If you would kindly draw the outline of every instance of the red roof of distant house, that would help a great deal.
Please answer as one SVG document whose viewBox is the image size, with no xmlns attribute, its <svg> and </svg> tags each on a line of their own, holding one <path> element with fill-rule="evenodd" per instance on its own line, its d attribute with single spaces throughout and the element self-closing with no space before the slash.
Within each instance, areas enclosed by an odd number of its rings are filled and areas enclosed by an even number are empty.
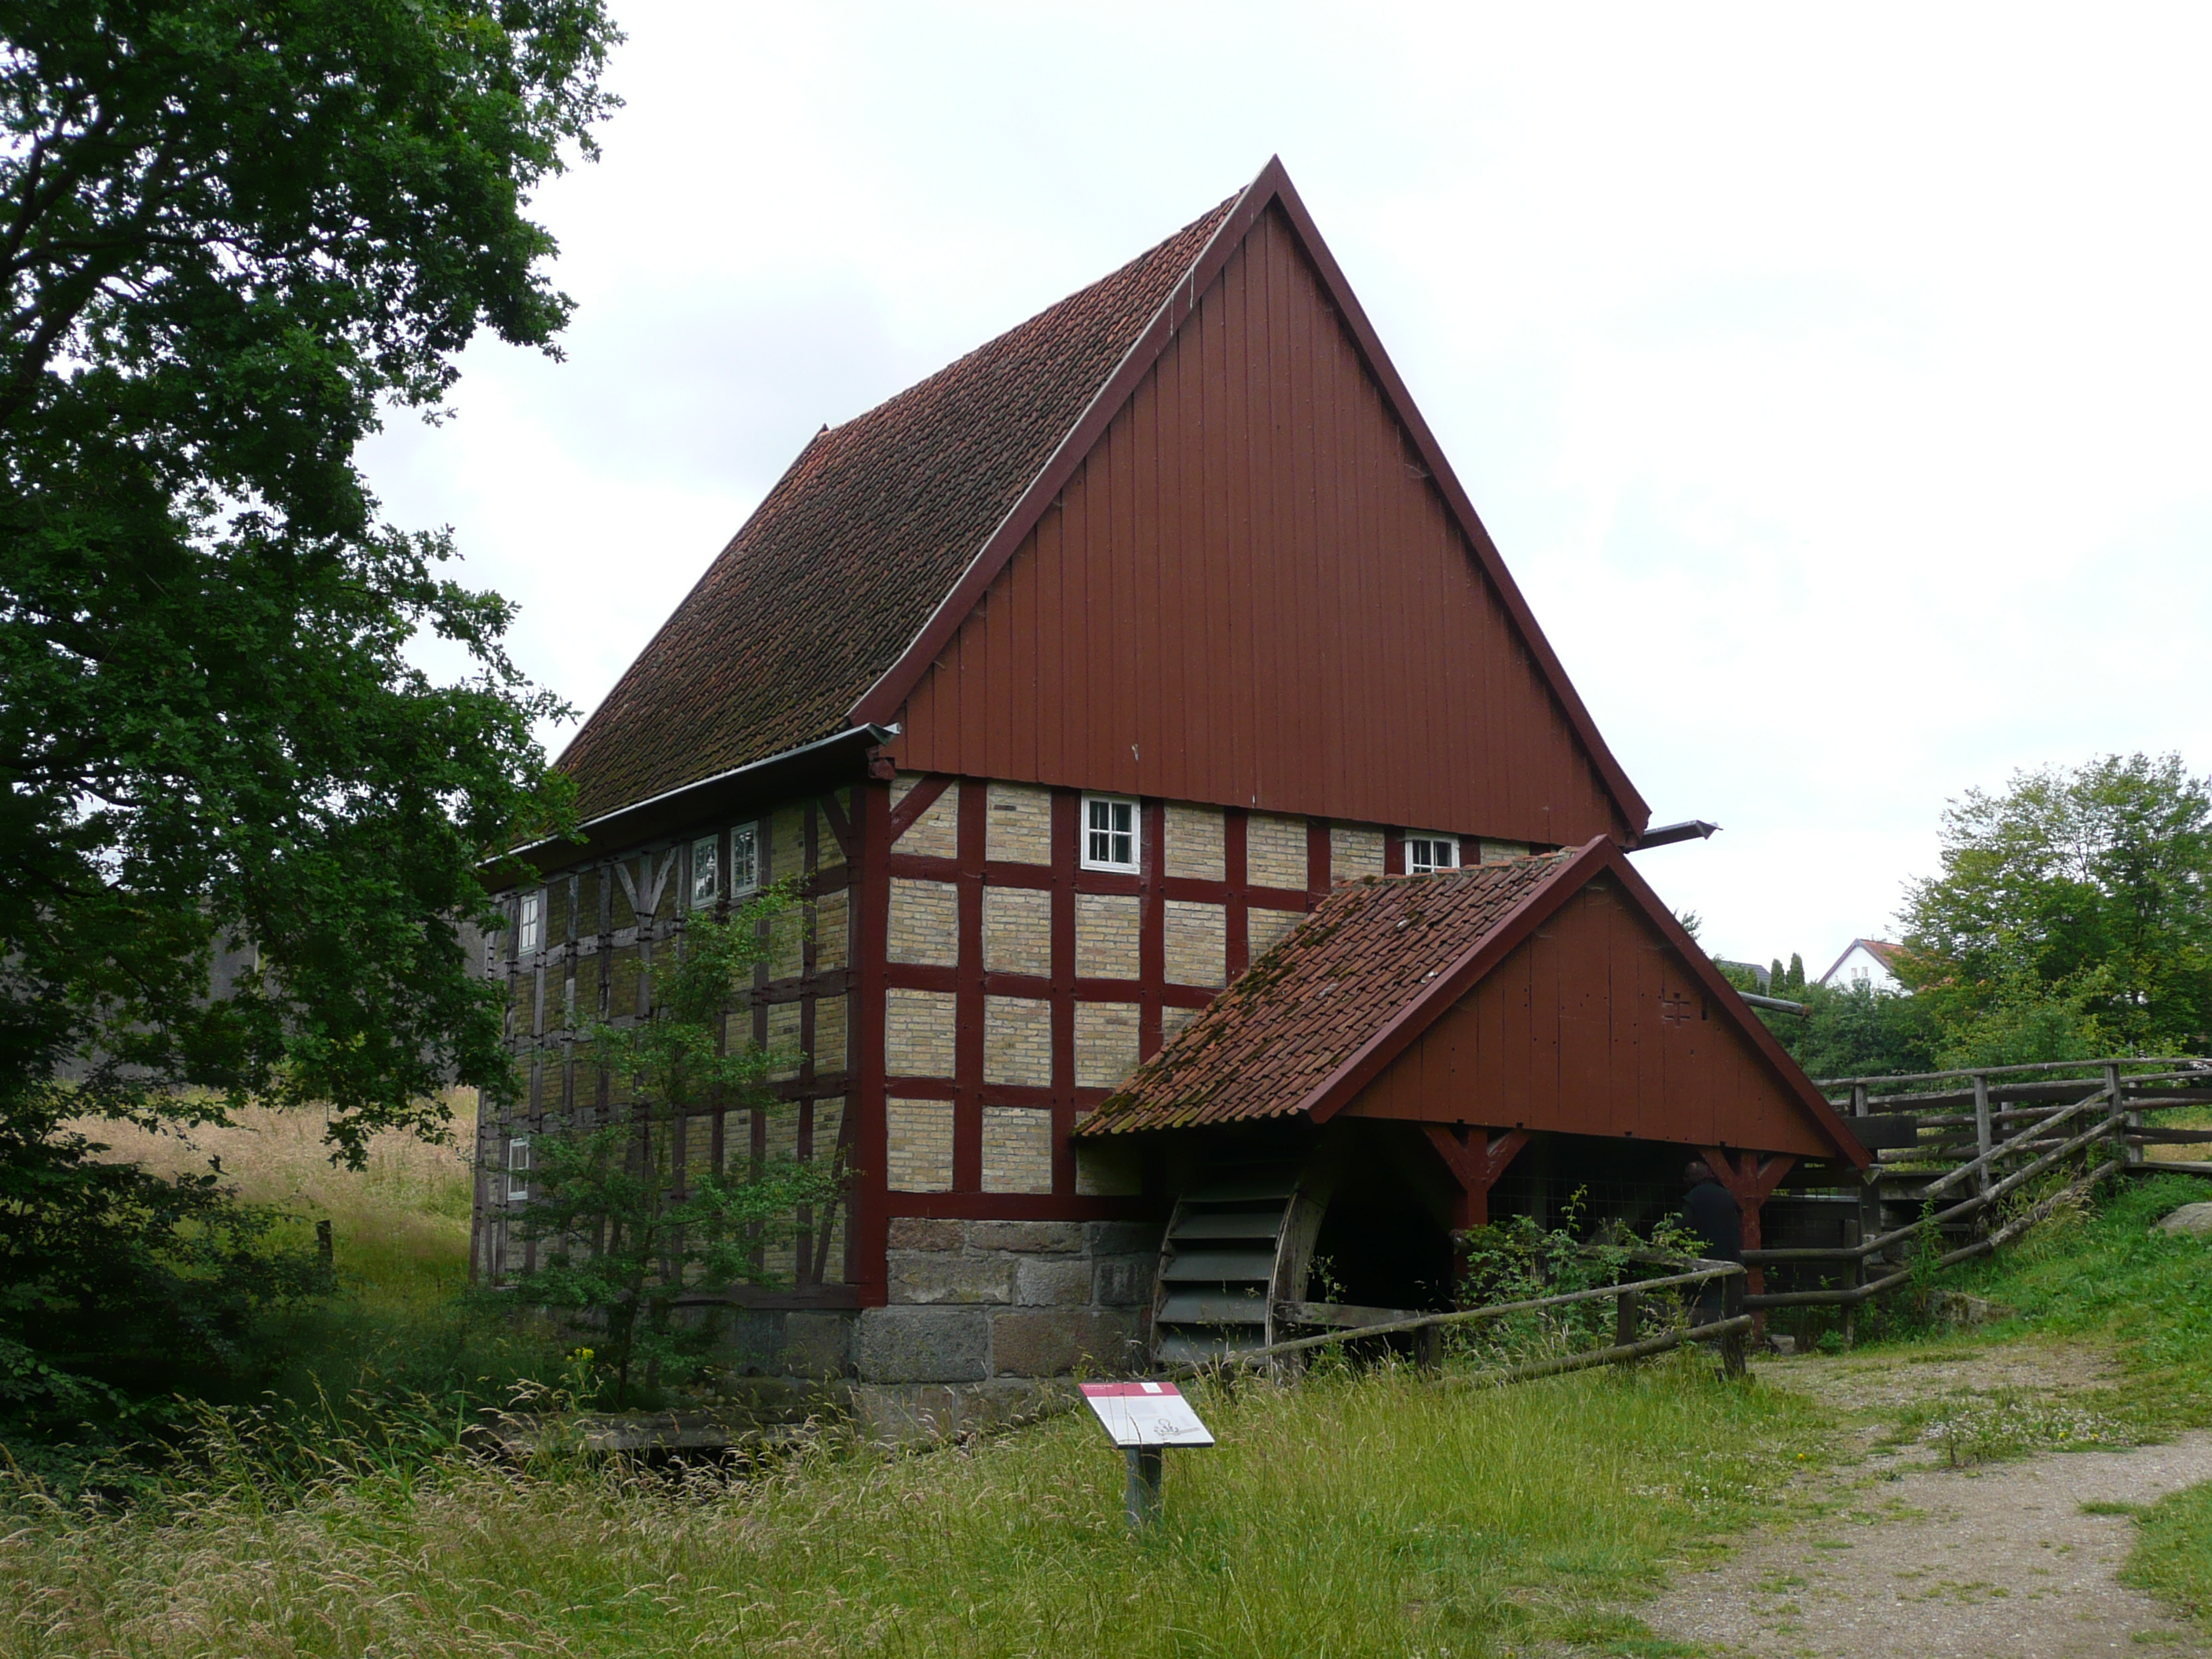
<svg viewBox="0 0 2212 1659">
<path fill-rule="evenodd" d="M 1571 851 L 1417 877 L 1367 878 L 1340 887 L 1081 1125 L 1083 1134 L 1176 1127 L 1285 1116 L 1301 1110 L 1364 1044 L 1408 1010 L 1439 976 L 1465 958 L 1526 901 L 1577 857 Z"/>
<path fill-rule="evenodd" d="M 568 744 L 557 765 L 576 781 L 580 816 L 590 817 L 846 729 L 854 704 L 901 654 L 1072 428 L 1228 214 L 1233 197 L 1132 262 L 854 420 L 817 434 Z"/>
</svg>

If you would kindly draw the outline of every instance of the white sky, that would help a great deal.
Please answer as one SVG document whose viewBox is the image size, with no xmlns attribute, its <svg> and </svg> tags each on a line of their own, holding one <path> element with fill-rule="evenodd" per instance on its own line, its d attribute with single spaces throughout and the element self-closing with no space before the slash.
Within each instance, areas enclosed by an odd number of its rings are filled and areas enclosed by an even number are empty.
<svg viewBox="0 0 2212 1659">
<path fill-rule="evenodd" d="M 368 462 L 395 522 L 456 528 L 470 580 L 520 602 L 514 652 L 532 675 L 588 711 L 817 426 L 845 420 L 1120 263 L 1237 189 L 1279 151 L 1608 741 L 1662 822 L 1707 817 L 1723 835 L 1638 858 L 1663 897 L 1705 915 L 1709 948 L 1759 960 L 1799 950 L 1816 974 L 1856 935 L 1884 932 L 1907 876 L 1931 872 L 1944 800 L 2024 766 L 2167 748 L 2212 769 L 2212 328 L 2211 13 L 2190 8 L 1348 7 L 763 6 L 632 0 L 611 81 L 629 105 L 603 132 L 605 160 L 556 183 L 537 205 L 563 245 L 556 279 L 580 305 L 561 364 L 494 344 L 471 350 L 448 426 L 394 422 Z"/>
</svg>

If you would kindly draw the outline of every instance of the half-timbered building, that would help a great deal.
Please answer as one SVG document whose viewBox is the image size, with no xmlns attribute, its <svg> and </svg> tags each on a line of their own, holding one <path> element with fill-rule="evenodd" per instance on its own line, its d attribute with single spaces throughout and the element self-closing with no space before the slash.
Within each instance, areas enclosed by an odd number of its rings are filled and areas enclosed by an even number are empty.
<svg viewBox="0 0 2212 1659">
<path fill-rule="evenodd" d="M 866 414 L 817 434 L 583 726 L 559 762 L 576 785 L 586 840 L 529 849 L 543 884 L 519 892 L 490 970 L 507 976 L 528 1101 L 512 1121 L 486 1123 L 475 1262 L 492 1278 L 523 1265 L 501 1176 L 512 1143 L 617 1107 L 573 1044 L 580 1018 L 645 1018 L 648 965 L 696 914 L 788 875 L 805 896 L 730 1030 L 791 1054 L 781 1112 L 715 1111 L 685 1121 L 686 1163 L 781 1151 L 845 1162 L 848 1200 L 770 1243 L 781 1287 L 747 1293 L 735 1361 L 766 1373 L 840 1374 L 873 1386 L 964 1384 L 1128 1364 L 1151 1343 L 1164 1227 L 1212 1182 L 1308 1190 L 1316 1146 L 1361 1164 L 1339 1216 L 1387 1212 L 1393 1180 L 1434 1218 L 1398 1272 L 1492 1200 L 1535 1206 L 1579 1169 L 1650 1187 L 1653 1146 L 1708 1146 L 1745 1156 L 1748 1195 L 1775 1158 L 1850 1158 L 1852 1146 L 1755 1020 L 1644 891 L 1620 853 L 1645 842 L 1650 814 L 1591 720 L 1281 167 L 1272 162 L 1251 185 L 1130 263 Z M 1574 925 L 1628 941 L 1552 973 L 1540 927 L 1413 928 L 1458 988 L 1377 1073 L 1323 1098 L 1307 1073 L 1231 1067 L 1238 1112 L 1209 1115 L 1172 1087 L 1176 1055 L 1220 1051 L 1231 1027 L 1262 1057 L 1308 1026 L 1356 1049 L 1407 1016 L 1378 989 L 1350 1021 L 1277 996 L 1255 1023 L 1254 963 L 1285 972 L 1284 939 L 1344 938 L 1330 907 L 1459 906 L 1462 895 L 1559 895 Z M 1403 987 L 1405 931 L 1384 931 L 1328 972 Z M 1690 1005 L 1710 1042 L 1702 1071 L 1667 1046 Z M 1522 950 L 1535 976 L 1492 963 L 1473 980 L 1462 958 Z"/>
</svg>

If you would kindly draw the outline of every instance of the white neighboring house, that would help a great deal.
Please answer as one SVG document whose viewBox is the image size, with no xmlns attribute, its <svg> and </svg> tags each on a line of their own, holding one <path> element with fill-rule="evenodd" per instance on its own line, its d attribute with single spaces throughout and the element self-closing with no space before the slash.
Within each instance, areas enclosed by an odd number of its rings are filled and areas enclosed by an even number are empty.
<svg viewBox="0 0 2212 1659">
<path fill-rule="evenodd" d="M 1836 963 L 1817 981 L 1825 988 L 1845 989 L 1865 984 L 1880 992 L 1904 994 L 1909 994 L 1893 969 L 1902 948 L 1892 942 L 1855 938 Z"/>
</svg>

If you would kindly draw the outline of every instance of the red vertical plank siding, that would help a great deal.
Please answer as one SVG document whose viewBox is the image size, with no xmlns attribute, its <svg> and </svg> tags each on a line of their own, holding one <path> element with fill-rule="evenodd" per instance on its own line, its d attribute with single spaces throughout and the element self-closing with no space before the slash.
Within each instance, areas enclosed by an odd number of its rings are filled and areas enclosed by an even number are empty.
<svg viewBox="0 0 2212 1659">
<path fill-rule="evenodd" d="M 1828 1156 L 1829 1147 L 1746 1039 L 1723 1020 L 1696 1018 L 1701 998 L 1668 945 L 1613 895 L 1601 890 L 1579 894 L 1425 1031 L 1346 1109 L 1344 1115 L 1480 1124 L 1696 1146 L 1721 1145 L 1809 1157 Z M 1670 1034 L 1668 1064 L 1658 1081 L 1637 1039 L 1657 1028 Z M 1689 995 L 1688 1024 L 1661 1025 L 1661 997 Z"/>
<path fill-rule="evenodd" d="M 1178 693 L 1179 664 L 1170 664 L 1159 649 L 1164 578 L 1159 555 L 1159 377 L 1155 373 L 1128 401 L 1128 555 L 1134 659 L 1129 687 L 1137 692 L 1134 718 L 1139 754 L 1157 754 L 1164 766 L 1180 763 L 1168 744 L 1166 712 Z"/>
<path fill-rule="evenodd" d="M 1626 830 L 1596 774 L 1288 230 L 1272 211 L 1257 223 L 1040 522 L 909 697 L 896 750 L 902 766 L 1556 845 Z"/>
</svg>

